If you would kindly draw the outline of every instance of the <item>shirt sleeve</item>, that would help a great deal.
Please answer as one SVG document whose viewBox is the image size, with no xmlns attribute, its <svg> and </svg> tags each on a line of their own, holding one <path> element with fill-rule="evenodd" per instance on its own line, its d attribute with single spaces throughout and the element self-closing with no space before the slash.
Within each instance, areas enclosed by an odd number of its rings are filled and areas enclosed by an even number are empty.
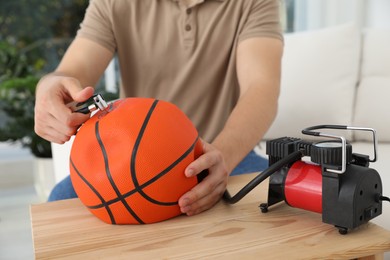
<svg viewBox="0 0 390 260">
<path fill-rule="evenodd" d="M 249 38 L 258 37 L 270 37 L 279 39 L 283 41 L 282 27 L 280 21 L 280 6 L 278 0 L 253 0 L 250 8 L 249 9 L 245 23 L 240 33 L 239 37 L 239 41 Z"/>
<path fill-rule="evenodd" d="M 105 0 L 90 0 L 90 3 L 86 11 L 84 19 L 81 24 L 76 37 L 84 37 L 89 39 L 99 44 L 108 49 L 112 52 L 115 52 L 116 48 L 116 43 L 113 30 L 113 26 L 111 16 L 112 11 L 111 5 L 111 1 Z"/>
</svg>

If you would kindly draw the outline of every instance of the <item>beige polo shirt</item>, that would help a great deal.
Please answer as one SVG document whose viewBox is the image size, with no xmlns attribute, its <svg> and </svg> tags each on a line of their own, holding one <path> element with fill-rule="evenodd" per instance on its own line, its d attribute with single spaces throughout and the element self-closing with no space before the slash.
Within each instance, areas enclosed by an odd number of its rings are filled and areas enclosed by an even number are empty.
<svg viewBox="0 0 390 260">
<path fill-rule="evenodd" d="M 210 142 L 221 131 L 239 96 L 239 88 L 236 70 L 236 50 L 240 41 L 253 37 L 273 37 L 283 40 L 279 22 L 279 0 L 91 0 L 77 37 L 85 37 L 100 44 L 118 55 L 122 82 L 121 97 L 151 97 L 174 103 L 187 114 L 197 128 L 201 137 Z"/>
</svg>

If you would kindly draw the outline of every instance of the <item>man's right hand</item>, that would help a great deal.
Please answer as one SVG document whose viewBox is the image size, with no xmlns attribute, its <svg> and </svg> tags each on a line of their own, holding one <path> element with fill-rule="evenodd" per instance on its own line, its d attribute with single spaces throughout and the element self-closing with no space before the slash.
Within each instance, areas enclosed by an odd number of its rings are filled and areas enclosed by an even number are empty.
<svg viewBox="0 0 390 260">
<path fill-rule="evenodd" d="M 74 113 L 66 104 L 73 101 L 80 102 L 84 102 L 93 95 L 94 91 L 93 87 L 89 87 L 83 88 L 78 80 L 74 78 L 61 75 L 57 75 L 55 73 L 47 75 L 40 80 L 37 87 L 35 109 L 35 132 L 43 138 L 49 141 L 62 144 L 69 140 L 71 136 L 75 134 L 80 125 L 89 119 L 90 114 L 86 115 L 81 113 Z"/>
</svg>

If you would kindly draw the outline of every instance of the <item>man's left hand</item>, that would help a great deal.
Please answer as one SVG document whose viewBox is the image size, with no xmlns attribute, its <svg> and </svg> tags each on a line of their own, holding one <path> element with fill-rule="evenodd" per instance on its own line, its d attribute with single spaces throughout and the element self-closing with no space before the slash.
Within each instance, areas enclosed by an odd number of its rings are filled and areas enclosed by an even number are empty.
<svg viewBox="0 0 390 260">
<path fill-rule="evenodd" d="M 187 177 L 192 177 L 207 169 L 209 173 L 207 177 L 180 198 L 178 202 L 182 213 L 183 213 L 189 216 L 198 214 L 214 206 L 221 198 L 225 190 L 227 185 L 228 173 L 223 155 L 220 151 L 210 144 L 203 141 L 203 154 L 189 165 L 184 172 Z"/>
</svg>

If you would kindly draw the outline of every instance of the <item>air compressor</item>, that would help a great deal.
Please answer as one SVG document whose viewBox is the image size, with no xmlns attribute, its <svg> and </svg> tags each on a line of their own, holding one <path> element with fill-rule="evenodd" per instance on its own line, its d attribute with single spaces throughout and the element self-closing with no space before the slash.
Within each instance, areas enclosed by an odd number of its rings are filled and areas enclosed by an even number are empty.
<svg viewBox="0 0 390 260">
<path fill-rule="evenodd" d="M 269 168 L 259 174 L 232 198 L 227 190 L 224 195 L 225 201 L 232 204 L 238 201 L 264 180 L 269 177 L 268 199 L 266 203 L 260 203 L 261 213 L 267 213 L 270 207 L 282 201 L 293 207 L 322 214 L 322 221 L 338 228 L 340 234 L 347 234 L 349 230 L 354 229 L 374 218 L 382 214 L 382 201 L 390 199 L 382 195 L 382 182 L 379 174 L 375 169 L 369 168 L 369 163 L 377 161 L 377 142 L 376 131 L 370 128 L 335 125 L 319 125 L 302 129 L 303 134 L 322 138 L 318 141 L 311 141 L 290 137 L 283 137 L 267 141 L 265 150 L 269 160 Z M 369 156 L 352 152 L 352 145 L 348 143 L 346 137 L 315 131 L 319 129 L 352 130 L 361 131 L 368 131 L 372 133 L 373 145 L 373 159 Z"/>
</svg>

